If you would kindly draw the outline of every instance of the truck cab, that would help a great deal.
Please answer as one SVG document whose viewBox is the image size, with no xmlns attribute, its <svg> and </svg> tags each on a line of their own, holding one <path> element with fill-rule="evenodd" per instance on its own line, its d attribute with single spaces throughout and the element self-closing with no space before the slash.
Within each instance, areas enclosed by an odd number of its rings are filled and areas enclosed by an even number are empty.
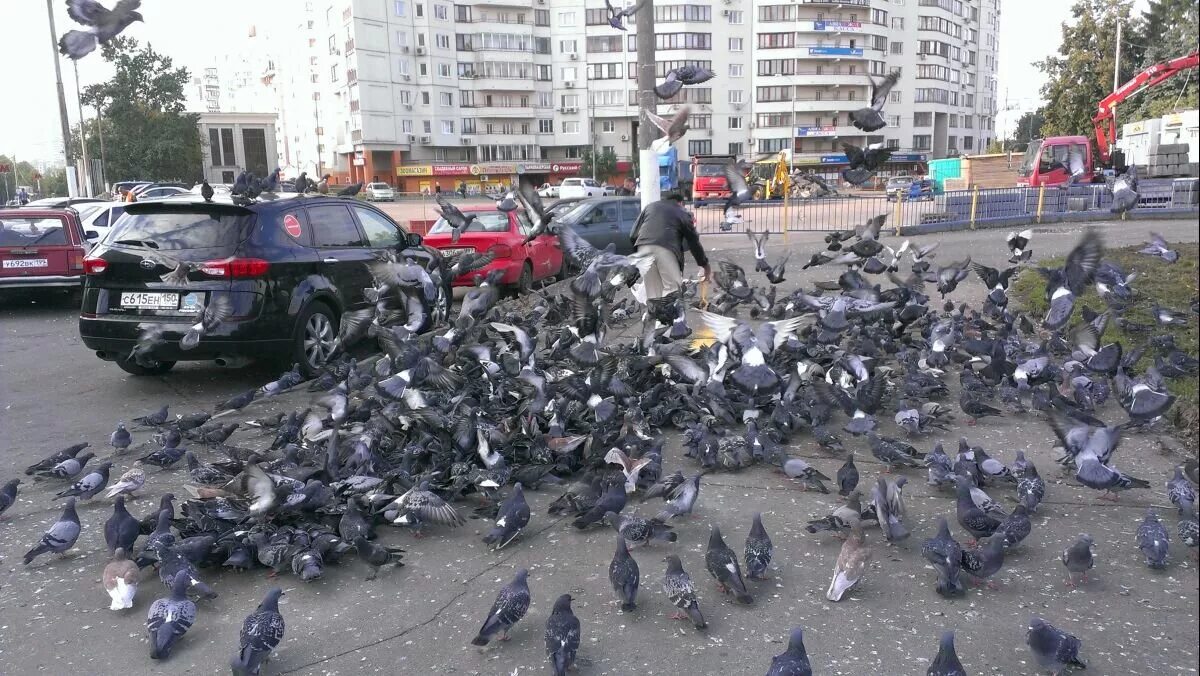
<svg viewBox="0 0 1200 676">
<path fill-rule="evenodd" d="M 703 155 L 692 157 L 692 173 L 693 177 L 692 196 L 694 201 L 719 200 L 727 199 L 730 195 L 730 189 L 724 175 L 725 166 L 736 159 L 734 155 Z"/>
<path fill-rule="evenodd" d="M 1072 174 L 1071 167 L 1072 156 L 1082 163 L 1083 178 L 1081 182 L 1088 183 L 1093 182 L 1095 164 L 1089 139 L 1084 136 L 1057 136 L 1031 141 L 1018 170 L 1018 185 L 1032 187 L 1061 185 L 1068 182 Z"/>
</svg>

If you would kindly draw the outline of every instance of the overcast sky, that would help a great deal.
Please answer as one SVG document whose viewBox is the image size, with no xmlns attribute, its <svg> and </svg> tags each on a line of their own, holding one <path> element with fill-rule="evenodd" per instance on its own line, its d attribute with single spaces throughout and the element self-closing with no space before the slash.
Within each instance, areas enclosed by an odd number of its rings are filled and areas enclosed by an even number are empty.
<svg viewBox="0 0 1200 676">
<path fill-rule="evenodd" d="M 0 153 L 35 162 L 61 162 L 62 147 L 46 8 L 43 0 L 5 0 L 5 20 L 0 22 L 0 60 L 5 66 L 4 104 L 0 106 Z M 176 0 L 145 0 L 141 10 L 146 22 L 134 24 L 125 34 L 152 45 L 192 71 L 207 64 L 209 55 L 244 39 L 250 25 L 267 25 L 295 0 L 264 2 L 241 0 L 208 0 L 200 4 Z M 1032 64 L 1058 49 L 1061 22 L 1070 16 L 1069 0 L 1003 0 L 1000 40 L 999 95 L 998 108 L 1013 108 L 998 121 L 1010 125 L 1022 112 L 1037 107 L 1043 76 Z M 97 51 L 80 62 L 79 76 L 83 86 L 105 79 L 110 74 Z M 72 125 L 77 120 L 74 74 L 70 60 L 64 58 L 61 65 Z M 60 36 L 72 27 L 63 2 L 54 0 L 56 29 Z M 1145 8 L 1149 0 L 1137 0 L 1137 12 Z M 110 6 L 115 0 L 103 0 Z"/>
</svg>

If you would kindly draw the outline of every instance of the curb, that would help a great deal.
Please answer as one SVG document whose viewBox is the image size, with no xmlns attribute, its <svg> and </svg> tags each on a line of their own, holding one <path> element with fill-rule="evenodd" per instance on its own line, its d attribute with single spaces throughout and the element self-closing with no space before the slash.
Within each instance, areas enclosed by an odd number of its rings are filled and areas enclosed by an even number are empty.
<svg viewBox="0 0 1200 676">
<path fill-rule="evenodd" d="M 979 220 L 973 225 L 968 221 L 957 221 L 901 226 L 898 233 L 902 236 L 930 234 L 958 230 L 1000 228 L 1024 225 L 1044 225 L 1058 223 L 1075 223 L 1101 221 L 1121 221 L 1118 215 L 1106 212 L 1093 211 L 1047 213 L 1039 220 L 1030 216 Z M 1200 218 L 1200 208 L 1165 208 L 1163 209 L 1138 209 L 1128 212 L 1130 219 L 1135 218 L 1142 220 L 1176 220 Z"/>
</svg>

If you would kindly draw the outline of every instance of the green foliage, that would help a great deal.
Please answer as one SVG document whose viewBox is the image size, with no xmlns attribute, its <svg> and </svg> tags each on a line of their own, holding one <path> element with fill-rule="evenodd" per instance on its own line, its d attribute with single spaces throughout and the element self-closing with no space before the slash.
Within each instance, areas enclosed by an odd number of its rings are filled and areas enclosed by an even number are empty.
<svg viewBox="0 0 1200 676">
<path fill-rule="evenodd" d="M 1045 117 L 1041 109 L 1026 112 L 1018 119 L 1013 139 L 1009 144 L 1009 148 L 1014 151 L 1024 153 L 1027 149 L 1030 141 L 1042 138 L 1042 127 L 1045 121 Z"/>
<path fill-rule="evenodd" d="M 585 148 L 582 157 L 582 165 L 580 171 L 580 176 L 592 176 L 593 161 L 595 165 L 595 176 L 597 180 L 604 181 L 613 176 L 617 173 L 617 158 L 613 150 L 603 150 L 593 155 L 592 148 Z"/>
<path fill-rule="evenodd" d="M 1196 323 L 1188 308 L 1197 295 L 1198 259 L 1200 248 L 1196 243 L 1172 244 L 1179 253 L 1179 260 L 1171 265 L 1157 258 L 1136 253 L 1141 246 L 1129 247 L 1105 251 L 1105 258 L 1117 264 L 1127 273 L 1137 272 L 1138 276 L 1132 284 L 1135 291 L 1135 298 L 1123 315 L 1126 321 L 1154 326 L 1145 334 L 1130 334 L 1110 320 L 1101 342 L 1120 342 L 1125 352 L 1145 346 L 1148 336 L 1168 333 L 1173 335 L 1178 349 L 1194 356 L 1200 347 Z M 1181 433 L 1196 439 L 1198 417 L 1198 381 L 1195 375 L 1168 381 L 1168 388 L 1179 398 L 1168 416 Z M 1012 298 L 1017 301 L 1035 318 L 1044 315 L 1048 306 L 1045 297 L 1045 279 L 1034 270 L 1026 268 L 1012 286 Z M 1164 307 L 1189 314 L 1190 320 L 1186 326 L 1158 326 L 1151 311 L 1155 303 Z M 1083 306 L 1101 313 L 1108 309 L 1095 292 L 1093 286 L 1077 302 L 1077 314 Z M 1154 364 L 1155 351 L 1148 347 L 1135 368 L 1140 373 Z M 1040 262 L 1045 267 L 1062 266 L 1064 260 L 1060 258 Z"/>
<path fill-rule="evenodd" d="M 165 180 L 198 180 L 201 174 L 202 154 L 196 114 L 183 113 L 188 72 L 185 68 L 174 68 L 172 59 L 128 37 L 118 37 L 103 46 L 102 55 L 114 68 L 114 75 L 109 81 L 87 87 L 82 96 L 85 107 L 100 105 L 104 127 L 106 174 L 109 182 L 130 179 Z M 92 120 L 85 129 L 90 157 L 97 158 L 101 155 L 95 124 Z M 80 141 L 76 128 L 73 141 L 77 148 Z"/>
<path fill-rule="evenodd" d="M 1091 135 L 1093 127 L 1091 120 L 1098 102 L 1112 90 L 1117 25 L 1119 21 L 1129 28 L 1132 0 L 1077 0 L 1072 8 L 1072 20 L 1062 24 L 1062 40 L 1057 54 L 1035 64 L 1049 77 L 1041 92 L 1047 104 L 1043 109 L 1044 119 L 1041 131 L 1044 135 Z M 1123 59 L 1122 72 L 1131 73 L 1130 59 Z"/>
<path fill-rule="evenodd" d="M 18 161 L 12 168 L 16 170 L 0 175 L 0 205 L 16 196 L 17 186 L 22 185 L 37 187 L 33 176 L 37 171 L 35 167 L 26 161 Z M 12 160 L 5 155 L 0 154 L 0 164 L 13 165 Z"/>
<path fill-rule="evenodd" d="M 1196 0 L 1151 0 L 1149 10 L 1144 12 L 1135 30 L 1126 32 L 1130 37 L 1125 47 L 1136 50 L 1137 60 L 1130 60 L 1136 67 L 1127 74 L 1122 73 L 1128 77 L 1155 64 L 1185 55 L 1196 49 L 1197 36 L 1200 32 L 1200 11 Z M 1197 71 L 1193 69 L 1178 74 L 1155 87 L 1133 97 L 1119 109 L 1120 118 L 1130 121 L 1160 117 L 1168 113 L 1200 107 L 1200 89 L 1197 85 Z"/>
</svg>

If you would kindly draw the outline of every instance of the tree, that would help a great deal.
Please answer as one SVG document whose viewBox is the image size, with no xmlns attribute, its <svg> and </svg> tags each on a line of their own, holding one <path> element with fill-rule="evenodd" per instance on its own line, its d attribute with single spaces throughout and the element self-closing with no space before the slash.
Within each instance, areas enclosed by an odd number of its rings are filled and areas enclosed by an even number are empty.
<svg viewBox="0 0 1200 676">
<path fill-rule="evenodd" d="M 1142 16 L 1135 29 L 1125 32 L 1131 38 L 1124 41 L 1123 48 L 1137 50 L 1131 55 L 1125 56 L 1133 66 L 1128 73 L 1121 73 L 1126 78 L 1153 65 L 1184 55 L 1196 49 L 1196 37 L 1200 30 L 1200 11 L 1195 0 L 1151 0 L 1149 9 Z M 1121 119 L 1131 121 L 1154 118 L 1176 111 L 1197 108 L 1200 101 L 1196 70 L 1187 70 L 1129 99 L 1117 109 Z"/>
<path fill-rule="evenodd" d="M 186 68 L 174 68 L 171 58 L 157 52 L 150 46 L 141 47 L 136 40 L 122 36 L 109 41 L 102 48 L 102 57 L 113 66 L 115 73 L 109 81 L 87 87 L 82 95 L 83 105 L 93 109 L 99 104 L 104 128 L 106 175 L 109 180 L 141 179 L 156 180 L 199 180 L 202 172 L 201 141 L 197 126 L 197 115 L 184 112 L 185 88 L 189 78 Z M 85 128 L 89 156 L 100 158 L 98 138 L 94 121 L 90 121 Z M 77 129 L 73 144 L 79 146 Z"/>
<path fill-rule="evenodd" d="M 606 149 L 594 154 L 590 148 L 585 148 L 582 157 L 582 165 L 580 171 L 580 176 L 591 176 L 593 172 L 593 161 L 595 165 L 595 176 L 597 180 L 603 181 L 617 174 L 617 157 L 613 150 Z"/>
<path fill-rule="evenodd" d="M 0 205 L 15 197 L 18 186 L 23 185 L 36 187 L 37 184 L 33 177 L 37 170 L 33 165 L 24 161 L 19 161 L 14 164 L 10 158 L 4 155 L 0 155 L 0 165 L 9 165 L 9 172 L 0 175 Z"/>
<path fill-rule="evenodd" d="M 1062 23 L 1062 39 L 1058 53 L 1036 64 L 1049 78 L 1040 91 L 1047 103 L 1042 110 L 1044 117 L 1041 132 L 1046 135 L 1091 135 L 1093 117 L 1098 102 L 1112 90 L 1117 24 L 1121 22 L 1130 27 L 1131 0 L 1077 0 L 1072 8 L 1073 21 Z M 1123 61 L 1122 72 L 1132 72 L 1132 68 L 1124 66 L 1129 61 Z"/>
<path fill-rule="evenodd" d="M 1031 140 L 1042 138 L 1041 131 L 1045 120 L 1044 115 L 1040 109 L 1039 110 L 1024 112 L 1017 122 L 1013 139 L 1007 146 L 1017 152 L 1025 152 Z"/>
</svg>

